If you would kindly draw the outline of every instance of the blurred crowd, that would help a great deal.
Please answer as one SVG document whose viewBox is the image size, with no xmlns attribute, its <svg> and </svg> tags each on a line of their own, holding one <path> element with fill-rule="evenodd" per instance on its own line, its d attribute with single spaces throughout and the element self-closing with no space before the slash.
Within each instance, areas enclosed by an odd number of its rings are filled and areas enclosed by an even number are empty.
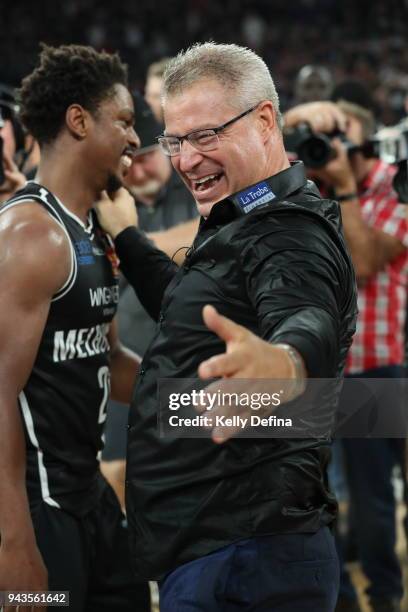
<svg viewBox="0 0 408 612">
<path fill-rule="evenodd" d="M 61 3 L 45 0 L 33 3 L 5 0 L 0 5 L 1 36 L 0 41 L 0 81 L 16 85 L 33 66 L 40 40 L 50 44 L 75 43 L 88 44 L 98 49 L 118 50 L 129 65 L 133 87 L 141 90 L 148 65 L 161 57 L 172 55 L 192 42 L 212 39 L 218 42 L 234 42 L 253 48 L 265 59 L 273 74 L 280 94 L 283 110 L 293 104 L 293 81 L 302 64 L 322 63 L 329 69 L 335 82 L 351 77 L 365 82 L 373 94 L 383 123 L 392 124 L 402 116 L 404 92 L 408 89 L 408 50 L 406 46 L 408 6 L 405 0 L 371 1 L 300 0 L 296 2 L 257 0 L 226 0 L 220 3 L 209 0 L 169 0 L 165 2 L 140 1 L 120 4 L 101 0 L 73 0 Z"/>
</svg>

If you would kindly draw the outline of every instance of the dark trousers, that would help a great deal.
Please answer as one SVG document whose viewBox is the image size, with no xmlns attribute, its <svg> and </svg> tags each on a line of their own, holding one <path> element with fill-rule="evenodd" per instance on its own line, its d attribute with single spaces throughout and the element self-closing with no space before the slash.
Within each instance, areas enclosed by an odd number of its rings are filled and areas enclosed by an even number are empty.
<svg viewBox="0 0 408 612">
<path fill-rule="evenodd" d="M 349 523 L 354 526 L 358 555 L 365 573 L 370 582 L 367 592 L 370 597 L 381 598 L 401 598 L 403 593 L 401 569 L 395 550 L 396 540 L 395 499 L 392 481 L 393 466 L 400 465 L 405 477 L 405 440 L 398 438 L 344 438 L 342 444 L 350 503 L 349 510 Z M 341 572 L 340 594 L 355 599 L 356 595 L 342 560 L 342 542 L 338 542 Z M 393 366 L 369 371 L 361 374 L 360 378 L 396 378 L 402 376 L 402 369 L 397 366 Z M 375 408 L 380 411 L 390 410 L 385 397 L 382 405 Z"/>
<path fill-rule="evenodd" d="M 150 612 L 150 592 L 148 583 L 137 583 L 132 572 L 128 547 L 126 521 L 113 490 L 107 485 L 105 490 L 95 508 L 83 518 L 75 517 L 60 509 L 50 506 L 44 502 L 32 509 L 33 521 L 38 545 L 48 571 L 49 583 L 49 590 L 69 591 L 70 603 L 69 608 L 58 606 L 52 609 L 68 610 L 74 612 Z"/>
<path fill-rule="evenodd" d="M 334 539 L 329 529 L 325 527 L 314 534 L 291 534 L 255 537 L 238 542 L 181 566 L 169 574 L 160 584 L 160 612 L 333 612 L 337 600 L 339 580 L 339 571 Z"/>
</svg>

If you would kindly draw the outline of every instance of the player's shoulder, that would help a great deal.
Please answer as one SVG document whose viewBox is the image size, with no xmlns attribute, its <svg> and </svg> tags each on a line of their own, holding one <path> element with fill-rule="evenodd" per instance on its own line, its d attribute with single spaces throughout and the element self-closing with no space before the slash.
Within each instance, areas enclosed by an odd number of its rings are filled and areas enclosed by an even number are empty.
<svg viewBox="0 0 408 612">
<path fill-rule="evenodd" d="M 3 240 L 8 239 L 14 241 L 22 241 L 23 247 L 26 243 L 29 247 L 34 240 L 38 247 L 38 240 L 45 246 L 49 246 L 59 249 L 64 249 L 68 240 L 66 233 L 60 224 L 50 215 L 46 209 L 34 201 L 27 200 L 15 206 L 7 207 L 0 211 L 0 232 Z"/>
<path fill-rule="evenodd" d="M 58 288 L 68 275 L 71 264 L 71 247 L 66 233 L 62 227 L 44 208 L 34 201 L 27 201 L 18 205 L 2 210 L 0 216 L 0 261 L 1 267 L 12 266 L 17 276 L 21 270 L 22 276 L 27 277 L 32 273 L 34 281 L 38 274 L 48 274 L 52 285 L 55 277 L 55 284 Z"/>
</svg>

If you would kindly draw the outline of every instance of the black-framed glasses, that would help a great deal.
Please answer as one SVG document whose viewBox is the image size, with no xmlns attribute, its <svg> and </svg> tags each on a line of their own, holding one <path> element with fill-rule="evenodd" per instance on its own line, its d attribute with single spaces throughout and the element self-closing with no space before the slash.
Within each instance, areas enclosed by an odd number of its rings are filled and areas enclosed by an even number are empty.
<svg viewBox="0 0 408 612">
<path fill-rule="evenodd" d="M 218 148 L 219 140 L 218 134 L 223 130 L 245 116 L 252 112 L 259 104 L 259 101 L 258 103 L 225 123 L 217 127 L 198 130 L 189 133 L 183 136 L 170 136 L 162 135 L 157 138 L 162 151 L 168 156 L 175 156 L 180 154 L 182 142 L 186 139 L 196 150 L 203 152 L 214 150 Z"/>
</svg>

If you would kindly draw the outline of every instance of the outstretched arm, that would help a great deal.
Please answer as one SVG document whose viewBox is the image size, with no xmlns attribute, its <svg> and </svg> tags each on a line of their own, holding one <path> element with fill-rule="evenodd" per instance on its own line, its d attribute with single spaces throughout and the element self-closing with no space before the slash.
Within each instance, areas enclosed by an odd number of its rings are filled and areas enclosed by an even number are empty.
<svg viewBox="0 0 408 612">
<path fill-rule="evenodd" d="M 208 328 L 215 333 L 225 342 L 225 353 L 214 356 L 200 364 L 198 371 L 200 378 L 204 380 L 215 378 L 221 378 L 226 380 L 215 383 L 216 389 L 227 392 L 243 390 L 247 393 L 257 393 L 261 390 L 268 391 L 269 396 L 274 390 L 273 381 L 279 381 L 278 388 L 284 387 L 285 401 L 291 401 L 300 395 L 305 389 L 305 380 L 307 375 L 303 360 L 298 352 L 292 348 L 294 357 L 282 346 L 270 344 L 254 334 L 244 327 L 219 314 L 213 306 L 206 305 L 203 310 L 203 319 Z M 239 430 L 239 426 L 214 427 L 212 434 L 213 442 L 222 443 L 235 435 Z M 218 416 L 231 417 L 234 413 L 234 407 L 230 405 L 223 405 L 212 412 Z M 261 384 L 256 380 L 262 379 Z M 250 407 L 247 414 L 251 413 Z"/>
<path fill-rule="evenodd" d="M 257 335 L 217 313 L 213 307 L 207 305 L 203 311 L 204 323 L 225 342 L 225 352 L 214 356 L 199 365 L 198 374 L 203 379 L 222 378 L 209 386 L 211 392 L 220 389 L 224 393 L 272 394 L 280 391 L 281 403 L 294 399 L 303 392 L 306 385 L 306 377 L 321 378 L 336 376 L 343 358 L 347 332 L 351 335 L 355 305 L 353 278 L 350 265 L 332 241 L 328 233 L 305 217 L 302 234 L 298 230 L 300 220 L 296 217 L 285 219 L 286 232 L 275 232 L 273 222 L 252 229 L 253 238 L 240 253 L 241 266 L 246 278 L 248 295 L 257 315 L 258 328 Z M 238 429 L 229 425 L 212 431 L 213 440 L 220 443 L 236 434 Z M 236 406 L 222 405 L 211 411 L 213 415 L 232 416 L 238 413 Z M 350 331 L 344 330 L 343 338 L 340 333 L 346 325 L 345 316 L 350 319 Z M 257 232 L 263 237 L 263 241 L 257 240 Z M 245 408 L 247 417 L 251 414 L 250 408 Z M 238 406 L 241 415 L 243 407 Z"/>
</svg>

